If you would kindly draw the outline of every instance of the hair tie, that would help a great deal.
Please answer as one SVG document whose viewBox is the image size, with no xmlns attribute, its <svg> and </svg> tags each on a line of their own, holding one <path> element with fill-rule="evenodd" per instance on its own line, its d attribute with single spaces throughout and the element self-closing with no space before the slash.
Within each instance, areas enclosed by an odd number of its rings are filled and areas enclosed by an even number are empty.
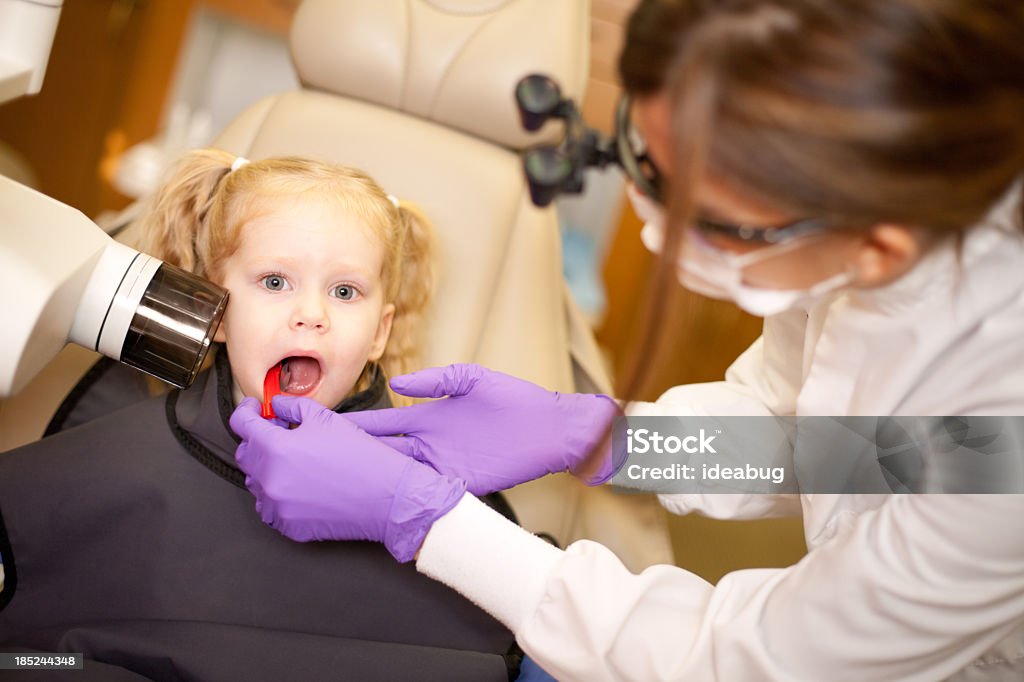
<svg viewBox="0 0 1024 682">
<path fill-rule="evenodd" d="M 392 204 L 396 209 L 399 208 L 399 199 L 395 196 L 390 194 L 386 194 L 387 198 Z"/>
<path fill-rule="evenodd" d="M 232 163 L 230 169 L 232 173 L 237 170 L 241 167 L 249 163 L 249 160 L 239 155 Z"/>
</svg>

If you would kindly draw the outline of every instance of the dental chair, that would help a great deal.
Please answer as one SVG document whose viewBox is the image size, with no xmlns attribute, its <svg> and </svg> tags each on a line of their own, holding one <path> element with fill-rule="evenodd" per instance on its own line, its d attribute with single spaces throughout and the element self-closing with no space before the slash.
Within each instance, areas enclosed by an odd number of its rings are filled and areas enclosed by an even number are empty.
<svg viewBox="0 0 1024 682">
<path fill-rule="evenodd" d="M 387 192 L 418 203 L 433 222 L 439 242 L 438 287 L 424 355 L 425 366 L 470 361 L 532 381 L 552 390 L 611 393 L 611 386 L 589 326 L 571 298 L 562 276 L 558 218 L 554 208 L 538 209 L 531 204 L 518 152 L 560 134 L 554 123 L 535 134 L 526 134 L 519 125 L 513 90 L 519 78 L 533 72 L 545 72 L 559 81 L 566 96 L 581 99 L 587 79 L 590 25 L 588 0 L 305 0 L 296 12 L 290 35 L 292 58 L 303 88 L 264 99 L 240 114 L 211 144 L 251 159 L 285 155 L 311 156 L 367 170 Z M 562 546 L 584 536 L 611 546 L 634 571 L 655 563 L 672 563 L 664 515 L 651 495 L 616 495 L 608 487 L 588 488 L 564 473 L 520 486 L 505 493 L 524 528 L 553 536 Z"/>
</svg>

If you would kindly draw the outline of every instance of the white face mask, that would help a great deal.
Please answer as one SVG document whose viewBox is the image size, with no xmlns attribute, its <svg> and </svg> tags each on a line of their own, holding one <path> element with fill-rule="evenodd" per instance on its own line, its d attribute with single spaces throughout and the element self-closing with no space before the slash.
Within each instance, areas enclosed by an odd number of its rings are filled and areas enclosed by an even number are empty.
<svg viewBox="0 0 1024 682">
<path fill-rule="evenodd" d="M 853 277 L 852 272 L 841 272 L 804 289 L 771 289 L 751 286 L 743 283 L 743 271 L 750 266 L 779 255 L 805 243 L 803 238 L 758 249 L 744 254 L 734 254 L 712 247 L 695 232 L 691 236 L 692 247 L 685 250 L 678 263 L 677 275 L 681 284 L 688 289 L 713 298 L 731 300 L 747 312 L 759 316 L 773 315 L 800 306 L 805 306 L 850 283 Z M 632 185 L 627 185 L 627 193 L 636 213 L 645 223 L 641 233 L 641 240 L 652 253 L 660 253 L 664 242 L 665 214 L 661 206 L 635 189 Z"/>
</svg>

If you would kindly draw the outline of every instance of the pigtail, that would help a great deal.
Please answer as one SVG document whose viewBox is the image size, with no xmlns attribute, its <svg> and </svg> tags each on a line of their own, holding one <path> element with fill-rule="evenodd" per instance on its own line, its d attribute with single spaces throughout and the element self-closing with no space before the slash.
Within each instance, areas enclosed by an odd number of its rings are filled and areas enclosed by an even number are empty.
<svg viewBox="0 0 1024 682">
<path fill-rule="evenodd" d="M 169 263 L 201 276 L 209 276 L 209 257 L 211 250 L 216 253 L 216 246 L 208 243 L 207 227 L 211 216 L 218 208 L 218 198 L 221 193 L 224 178 L 230 171 L 234 156 L 222 150 L 206 149 L 189 151 L 175 163 L 160 190 L 151 198 L 138 219 L 141 224 L 141 250 Z"/>
<path fill-rule="evenodd" d="M 389 340 L 379 362 L 386 375 L 392 377 L 421 369 L 421 352 L 425 322 L 433 297 L 435 280 L 434 257 L 434 238 L 431 224 L 418 207 L 405 201 L 400 201 L 397 211 L 399 215 L 399 242 L 391 301 L 396 307 Z M 392 393 L 391 400 L 397 406 L 412 404 L 412 399 Z"/>
</svg>

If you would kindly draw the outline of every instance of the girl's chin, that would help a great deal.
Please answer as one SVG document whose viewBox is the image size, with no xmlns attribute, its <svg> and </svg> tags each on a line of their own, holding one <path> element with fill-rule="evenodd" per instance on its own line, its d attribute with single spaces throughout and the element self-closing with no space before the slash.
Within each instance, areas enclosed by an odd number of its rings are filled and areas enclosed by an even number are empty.
<svg viewBox="0 0 1024 682">
<path fill-rule="evenodd" d="M 337 405 L 343 401 L 347 394 L 342 394 L 336 397 L 333 397 L 331 392 L 318 389 L 302 396 L 301 397 L 309 398 L 329 409 L 333 409 Z"/>
</svg>

